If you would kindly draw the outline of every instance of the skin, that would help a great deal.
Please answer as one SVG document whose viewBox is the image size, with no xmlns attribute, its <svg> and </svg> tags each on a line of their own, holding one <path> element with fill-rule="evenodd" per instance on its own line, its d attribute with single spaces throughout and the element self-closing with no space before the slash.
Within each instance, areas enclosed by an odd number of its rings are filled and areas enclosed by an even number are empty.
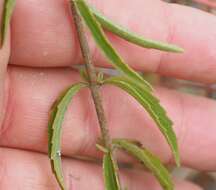
<svg viewBox="0 0 216 190">
<path fill-rule="evenodd" d="M 211 1 L 212 0 L 194 0 L 200 3 L 202 3 L 213 8 L 216 7 L 216 3 Z"/>
<path fill-rule="evenodd" d="M 38 189 L 43 190 L 58 189 L 50 168 L 47 156 L 47 125 L 49 109 L 62 90 L 79 80 L 79 74 L 68 67 L 73 64 L 81 63 L 82 61 L 77 40 L 66 0 L 18 0 L 15 10 L 8 39 L 0 53 L 0 119 L 1 123 L 0 134 L 0 189 L 8 190 L 13 189 L 31 190 Z M 112 19 L 136 32 L 147 37 L 177 44 L 186 49 L 184 54 L 173 54 L 139 48 L 124 41 L 115 36 L 108 34 L 111 40 L 127 62 L 135 69 L 142 71 L 150 71 L 172 77 L 201 82 L 205 84 L 213 84 L 216 80 L 216 20 L 215 16 L 190 8 L 177 5 L 167 4 L 158 0 L 123 0 L 119 1 L 113 0 L 106 1 L 92 0 L 90 2 Z M 174 122 L 174 128 L 178 137 L 183 166 L 208 171 L 216 171 L 216 154 L 215 150 L 216 142 L 216 118 L 216 102 L 206 98 L 187 95 L 160 87 L 156 87 L 155 94 L 160 98 L 161 102 Z M 79 155 L 97 157 L 101 156 L 95 148 L 95 144 L 99 135 L 98 124 L 90 94 L 86 89 L 74 98 L 72 105 L 69 109 L 65 119 L 62 148 L 63 162 L 66 183 L 70 190 L 76 189 L 83 190 L 93 186 L 96 190 L 103 189 L 102 172 L 100 166 L 92 163 L 75 160 L 71 158 Z M 137 139 L 159 156 L 166 163 L 174 163 L 169 147 L 151 119 L 134 100 L 123 92 L 113 87 L 105 86 L 102 90 L 104 105 L 109 123 L 110 132 L 113 137 L 120 137 Z M 139 170 L 134 171 L 122 170 L 123 182 L 131 190 L 147 189 L 160 190 L 159 186 L 149 174 Z M 90 44 L 95 64 L 102 66 L 108 66 L 107 62 L 99 52 L 90 37 Z M 187 182 L 176 181 L 176 190 L 199 190 L 200 188 Z M 132 161 L 120 155 L 119 160 L 124 161 Z"/>
</svg>

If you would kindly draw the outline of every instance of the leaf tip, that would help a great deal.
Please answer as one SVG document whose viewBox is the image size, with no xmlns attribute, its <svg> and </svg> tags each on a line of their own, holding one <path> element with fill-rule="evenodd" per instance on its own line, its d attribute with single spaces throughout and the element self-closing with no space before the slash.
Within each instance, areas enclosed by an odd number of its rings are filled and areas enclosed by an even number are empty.
<svg viewBox="0 0 216 190">
<path fill-rule="evenodd" d="M 181 165 L 180 155 L 178 153 L 175 155 L 175 159 L 176 165 L 178 168 L 182 166 Z"/>
<path fill-rule="evenodd" d="M 176 53 L 184 53 L 186 51 L 182 48 L 177 46 L 175 47 L 173 52 Z"/>
</svg>

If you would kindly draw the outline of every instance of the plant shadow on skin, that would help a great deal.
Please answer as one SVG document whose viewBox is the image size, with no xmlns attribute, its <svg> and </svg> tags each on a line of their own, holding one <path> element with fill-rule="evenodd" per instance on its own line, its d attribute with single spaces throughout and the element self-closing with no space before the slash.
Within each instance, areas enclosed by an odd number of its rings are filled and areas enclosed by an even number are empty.
<svg viewBox="0 0 216 190">
<path fill-rule="evenodd" d="M 101 130 L 101 141 L 95 146 L 104 153 L 103 160 L 103 170 L 105 190 L 118 190 L 122 189 L 119 177 L 119 168 L 115 157 L 113 153 L 119 149 L 123 150 L 141 162 L 157 179 L 164 190 L 172 190 L 174 189 L 170 174 L 166 168 L 157 157 L 135 140 L 123 139 L 112 139 L 109 134 L 108 122 L 106 119 L 104 110 L 102 104 L 102 99 L 100 93 L 100 87 L 103 85 L 113 85 L 125 91 L 135 99 L 149 114 L 155 122 L 169 144 L 174 156 L 177 166 L 180 166 L 180 160 L 177 139 L 172 127 L 172 122 L 168 117 L 166 112 L 160 104 L 159 100 L 153 95 L 153 90 L 150 84 L 146 81 L 135 71 L 128 65 L 124 61 L 113 47 L 106 36 L 104 29 L 107 30 L 132 43 L 145 48 L 150 48 L 169 52 L 180 53 L 184 50 L 177 46 L 144 38 L 120 26 L 107 18 L 85 2 L 85 0 L 70 0 L 70 5 L 76 28 L 85 65 L 85 69 L 80 71 L 83 81 L 73 84 L 64 91 L 55 102 L 51 108 L 48 129 L 48 154 L 51 162 L 52 170 L 62 190 L 67 190 L 64 180 L 61 162 L 61 137 L 62 125 L 64 120 L 64 116 L 73 97 L 83 88 L 89 88 L 91 92 L 97 114 L 98 120 Z M 86 27 L 90 31 L 98 47 L 114 68 L 121 72 L 121 76 L 111 77 L 105 77 L 102 73 L 98 73 L 92 62 L 91 54 L 86 36 Z M 1 46 L 4 45 L 5 38 L 10 20 L 15 4 L 15 0 L 5 0 L 2 20 L 1 33 Z"/>
</svg>

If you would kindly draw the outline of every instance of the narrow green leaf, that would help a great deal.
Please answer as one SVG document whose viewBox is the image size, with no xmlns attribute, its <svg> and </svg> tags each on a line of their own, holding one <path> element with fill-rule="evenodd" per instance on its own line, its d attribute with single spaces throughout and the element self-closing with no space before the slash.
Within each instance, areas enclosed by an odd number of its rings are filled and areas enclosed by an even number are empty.
<svg viewBox="0 0 216 190">
<path fill-rule="evenodd" d="M 165 110 L 163 108 L 160 104 L 159 100 L 150 92 L 146 90 L 139 85 L 132 81 L 124 77 L 114 77 L 107 79 L 103 82 L 106 84 L 112 84 L 124 90 L 136 99 L 144 108 L 150 115 L 154 120 L 161 131 L 165 137 L 171 148 L 178 166 L 180 165 L 180 159 L 178 147 L 177 140 L 175 133 L 172 127 L 173 123 L 172 122 L 168 117 Z"/>
<path fill-rule="evenodd" d="M 112 157 L 110 153 L 106 153 L 104 156 L 103 161 L 103 169 L 105 185 L 106 190 L 120 190 L 120 185 L 118 175 L 118 170 L 117 166 Z"/>
<path fill-rule="evenodd" d="M 49 123 L 48 128 L 48 137 L 49 135 L 48 142 L 49 155 L 51 162 L 52 168 L 58 182 L 62 190 L 66 190 L 65 186 L 64 181 L 61 163 L 61 131 L 65 113 L 66 112 L 70 102 L 73 97 L 78 91 L 84 87 L 86 87 L 86 83 L 78 83 L 73 85 L 63 93 L 60 97 L 54 104 L 51 111 Z"/>
<path fill-rule="evenodd" d="M 171 177 L 168 171 L 163 165 L 160 160 L 160 159 L 155 156 L 149 151 L 147 149 L 141 148 L 135 144 L 130 141 L 123 139 L 117 139 L 113 141 L 114 144 L 126 151 L 131 155 L 133 156 L 142 162 L 153 174 L 158 180 L 163 188 L 165 190 L 172 190 L 174 189 Z"/>
<path fill-rule="evenodd" d="M 185 51 L 181 48 L 175 45 L 157 41 L 145 38 L 136 34 L 137 33 L 132 32 L 125 28 L 115 23 L 100 13 L 94 8 L 91 8 L 91 9 L 95 16 L 97 20 L 102 26 L 105 29 L 111 32 L 128 41 L 137 45 L 145 48 L 149 48 L 156 49 L 164 51 L 171 52 L 180 53 Z"/>
<path fill-rule="evenodd" d="M 151 88 L 149 84 L 136 72 L 126 64 L 125 64 L 123 60 L 118 54 L 112 46 L 105 34 L 100 24 L 96 19 L 88 6 L 84 0 L 74 0 L 75 3 L 81 15 L 92 34 L 98 46 L 114 67 L 121 71 L 122 72 L 128 77 L 144 85 L 150 90 L 151 90 Z"/>
<path fill-rule="evenodd" d="M 2 18 L 1 25 L 1 47 L 3 46 L 6 36 L 8 27 L 10 22 L 13 11 L 13 10 L 15 6 L 16 1 L 14 0 L 5 0 L 4 2 L 4 6 Z"/>
</svg>

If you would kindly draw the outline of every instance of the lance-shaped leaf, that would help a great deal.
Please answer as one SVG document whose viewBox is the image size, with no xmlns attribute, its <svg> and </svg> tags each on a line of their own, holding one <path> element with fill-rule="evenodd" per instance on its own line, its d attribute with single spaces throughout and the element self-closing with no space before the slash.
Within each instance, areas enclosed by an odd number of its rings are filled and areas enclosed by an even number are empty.
<svg viewBox="0 0 216 190">
<path fill-rule="evenodd" d="M 157 41 L 145 38 L 136 34 L 137 33 L 132 32 L 125 28 L 115 23 L 103 15 L 94 8 L 91 8 L 91 9 L 95 16 L 97 20 L 102 26 L 105 29 L 130 42 L 139 46 L 146 48 L 156 49 L 164 51 L 171 52 L 180 53 L 184 51 L 183 49 L 175 45 Z"/>
<path fill-rule="evenodd" d="M 118 169 L 117 165 L 113 159 L 111 154 L 109 152 L 105 154 L 103 160 L 103 169 L 105 185 L 106 190 L 120 190 L 120 184 L 118 174 Z"/>
<path fill-rule="evenodd" d="M 3 46 L 6 36 L 8 27 L 10 22 L 11 18 L 15 5 L 16 1 L 14 0 L 5 0 L 4 2 L 4 6 L 2 18 L 1 23 L 1 47 Z"/>
<path fill-rule="evenodd" d="M 164 190 L 172 190 L 174 189 L 171 177 L 168 171 L 163 165 L 160 160 L 160 159 L 155 156 L 149 151 L 146 149 L 142 148 L 136 144 L 124 139 L 117 139 L 113 141 L 114 145 L 117 145 L 117 147 L 121 148 L 136 158 L 144 164 L 146 168 L 148 168 L 152 173 L 158 180 Z"/>
<path fill-rule="evenodd" d="M 180 165 L 180 160 L 178 147 L 177 140 L 176 136 L 172 127 L 173 123 L 172 122 L 168 117 L 165 110 L 163 108 L 160 104 L 159 100 L 150 92 L 146 90 L 139 85 L 135 82 L 128 79 L 129 78 L 121 77 L 111 77 L 113 78 L 109 78 L 104 81 L 105 84 L 111 84 L 116 86 L 124 90 L 136 99 L 144 108 L 150 115 L 154 120 L 161 131 L 165 137 L 171 148 L 178 166 Z"/>
<path fill-rule="evenodd" d="M 125 74 L 128 77 L 140 83 L 150 90 L 151 90 L 151 88 L 149 84 L 136 72 L 125 63 L 112 46 L 105 34 L 100 24 L 96 19 L 92 12 L 84 0 L 74 0 L 75 4 L 79 11 L 82 17 L 89 29 L 98 46 L 114 67 Z"/>
<path fill-rule="evenodd" d="M 62 126 L 64 118 L 64 116 L 66 112 L 70 102 L 74 95 L 82 88 L 86 87 L 86 83 L 78 83 L 73 85 L 63 93 L 60 97 L 54 104 L 51 111 L 48 129 L 48 137 L 49 135 L 48 142 L 49 156 L 51 161 L 51 165 L 54 173 L 59 184 L 62 190 L 66 189 L 64 182 L 63 174 L 62 170 L 61 161 L 61 136 Z"/>
</svg>

